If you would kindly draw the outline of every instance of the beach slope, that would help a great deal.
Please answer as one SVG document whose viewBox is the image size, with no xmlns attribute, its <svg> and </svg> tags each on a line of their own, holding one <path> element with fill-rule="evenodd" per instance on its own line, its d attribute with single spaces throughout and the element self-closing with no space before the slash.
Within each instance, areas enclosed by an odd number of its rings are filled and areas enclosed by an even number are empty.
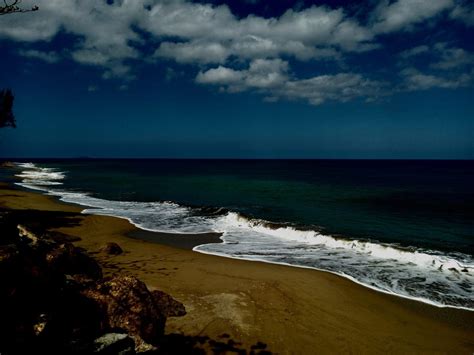
<svg viewBox="0 0 474 355">
<path fill-rule="evenodd" d="M 80 214 L 82 207 L 62 203 L 50 197 L 1 184 L 0 189 L 0 207 L 22 212 L 26 223 L 38 223 L 47 228 L 82 238 L 75 244 L 88 250 L 102 265 L 106 274 L 124 273 L 133 275 L 146 282 L 149 288 L 163 290 L 185 304 L 188 314 L 180 318 L 169 318 L 165 332 L 183 334 L 190 337 L 206 336 L 221 341 L 233 341 L 241 343 L 240 348 L 265 348 L 269 351 L 282 354 L 345 353 L 441 353 L 472 354 L 474 350 L 474 312 L 432 306 L 377 292 L 333 274 L 318 271 L 257 262 L 243 261 L 202 254 L 190 250 L 193 244 L 217 240 L 218 236 L 213 235 L 186 237 L 184 241 L 173 243 L 173 236 L 140 232 L 126 220 L 110 217 Z M 109 242 L 117 242 L 125 252 L 119 255 L 110 255 L 100 250 Z"/>
</svg>

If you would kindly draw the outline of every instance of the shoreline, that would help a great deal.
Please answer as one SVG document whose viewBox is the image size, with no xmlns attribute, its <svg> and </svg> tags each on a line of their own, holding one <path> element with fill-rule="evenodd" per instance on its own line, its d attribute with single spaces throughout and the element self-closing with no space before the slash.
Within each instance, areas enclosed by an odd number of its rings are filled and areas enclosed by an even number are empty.
<svg viewBox="0 0 474 355">
<path fill-rule="evenodd" d="M 442 309 L 450 309 L 474 312 L 474 309 L 460 306 L 446 305 L 433 302 L 429 299 L 412 297 L 381 289 L 361 282 L 352 276 L 320 268 L 280 262 L 270 261 L 262 259 L 249 259 L 236 257 L 225 254 L 209 252 L 197 249 L 200 245 L 216 243 L 224 243 L 222 238 L 223 233 L 216 232 L 200 233 L 175 233 L 150 230 L 139 226 L 127 217 L 109 215 L 93 214 L 89 214 L 126 220 L 134 229 L 126 233 L 127 237 L 169 247 L 183 249 L 207 255 L 236 260 L 261 263 L 310 270 L 327 273 L 350 281 L 367 289 L 387 295 L 401 298 L 401 299 L 420 303 Z M 81 213 L 92 206 L 71 202 L 62 201 L 61 197 L 53 195 L 48 195 L 46 191 L 25 186 L 20 183 L 13 183 L 12 185 L 8 184 L 7 185 L 23 191 L 37 193 L 52 199 L 62 204 L 76 206 L 81 209 Z"/>
<path fill-rule="evenodd" d="M 364 283 L 349 275 L 338 272 L 311 266 L 307 266 L 266 260 L 262 259 L 251 259 L 235 257 L 227 254 L 207 251 L 197 249 L 200 245 L 216 243 L 223 243 L 223 233 L 216 232 L 200 233 L 177 233 L 157 231 L 144 228 L 133 222 L 133 220 L 127 217 L 110 215 L 101 215 L 115 218 L 122 219 L 128 222 L 135 228 L 131 231 L 127 233 L 128 237 L 149 242 L 187 250 L 191 250 L 198 253 L 236 260 L 240 260 L 252 262 L 257 262 L 296 268 L 312 270 L 319 272 L 323 272 L 343 278 L 373 291 L 411 301 L 419 302 L 431 306 L 443 309 L 446 308 L 474 312 L 473 308 L 459 306 L 440 304 L 425 298 L 409 296 L 386 290 Z M 14 183 L 15 187 L 23 190 L 29 192 L 37 193 L 54 198 L 57 202 L 77 206 L 83 211 L 92 207 L 88 205 L 72 202 L 63 201 L 59 195 L 48 195 L 47 191 L 23 185 L 22 183 Z M 90 214 L 99 216 L 102 214 Z"/>
<path fill-rule="evenodd" d="M 3 183 L 0 187 L 0 204 L 8 208 L 77 213 L 81 223 L 75 226 L 54 228 L 58 231 L 82 237 L 81 241 L 74 243 L 92 252 L 103 265 L 106 272 L 112 274 L 118 270 L 138 275 L 152 288 L 158 285 L 184 303 L 189 310 L 189 315 L 180 319 L 172 320 L 167 327 L 167 331 L 189 334 L 204 334 L 215 337 L 225 333 L 247 345 L 260 341 L 267 343 L 270 350 L 282 353 L 301 353 L 316 347 L 319 352 L 334 352 L 334 346 L 340 343 L 350 346 L 345 348 L 371 352 L 391 350 L 397 352 L 410 351 L 451 351 L 455 348 L 464 353 L 471 353 L 474 348 L 474 315 L 470 311 L 453 308 L 438 307 L 373 290 L 333 273 L 266 262 L 251 263 L 247 260 L 228 258 L 191 251 L 183 246 L 190 247 L 189 240 L 180 248 L 165 245 L 171 235 L 162 236 L 162 244 L 133 238 L 142 235 L 142 231 L 123 219 L 113 217 L 81 214 L 81 208 L 40 193 L 7 188 Z M 125 251 L 124 255 L 112 257 L 102 255 L 98 250 L 105 241 L 116 241 Z M 210 241 L 218 239 L 216 235 L 207 235 Z M 398 348 L 392 343 L 395 338 Z"/>
<path fill-rule="evenodd" d="M 275 265 L 277 265 L 294 268 L 298 268 L 308 270 L 313 270 L 317 272 L 329 273 L 330 274 L 350 281 L 358 285 L 373 291 L 387 295 L 400 298 L 404 300 L 422 303 L 422 304 L 442 309 L 447 309 L 460 310 L 468 312 L 474 312 L 474 309 L 459 306 L 445 305 L 435 303 L 423 298 L 417 298 L 403 295 L 381 289 L 361 282 L 349 275 L 341 274 L 337 272 L 315 267 L 291 264 L 282 262 L 277 262 L 260 259 L 248 259 L 235 257 L 225 254 L 214 253 L 198 250 L 193 247 L 193 251 L 204 254 L 237 260 Z M 155 233 L 161 233 L 160 231 Z"/>
<path fill-rule="evenodd" d="M 127 236 L 134 239 L 143 240 L 154 243 L 187 250 L 194 250 L 195 247 L 205 244 L 216 243 L 222 242 L 221 237 L 223 233 L 208 233 L 190 234 L 168 233 L 156 231 L 151 231 L 139 228 L 130 222 L 133 226 L 134 225 L 137 229 L 127 233 Z"/>
</svg>

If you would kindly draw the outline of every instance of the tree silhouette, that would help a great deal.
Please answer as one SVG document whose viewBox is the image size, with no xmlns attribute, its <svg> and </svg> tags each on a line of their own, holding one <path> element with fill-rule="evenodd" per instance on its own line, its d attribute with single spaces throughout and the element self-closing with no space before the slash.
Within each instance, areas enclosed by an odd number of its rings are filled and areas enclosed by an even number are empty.
<svg viewBox="0 0 474 355">
<path fill-rule="evenodd" d="M 38 10 L 38 6 L 34 6 L 28 9 L 25 9 L 18 6 L 21 2 L 21 0 L 12 0 L 6 1 L 8 0 L 3 0 L 3 4 L 2 5 L 0 1 L 0 15 L 4 15 L 14 13 L 36 11 Z"/>
<path fill-rule="evenodd" d="M 4 89 L 0 91 L 0 128 L 9 127 L 16 127 L 15 117 L 13 113 L 13 106 L 14 96 L 10 89 Z"/>
<path fill-rule="evenodd" d="M 16 124 L 15 117 L 13 113 L 13 106 L 14 96 L 10 89 L 2 89 L 0 92 L 0 128 L 11 127 L 15 128 Z M 36 11 L 39 9 L 36 5 L 28 9 L 22 8 L 18 6 L 21 2 L 21 0 L 0 0 L 0 16 L 14 13 L 18 13 Z"/>
</svg>

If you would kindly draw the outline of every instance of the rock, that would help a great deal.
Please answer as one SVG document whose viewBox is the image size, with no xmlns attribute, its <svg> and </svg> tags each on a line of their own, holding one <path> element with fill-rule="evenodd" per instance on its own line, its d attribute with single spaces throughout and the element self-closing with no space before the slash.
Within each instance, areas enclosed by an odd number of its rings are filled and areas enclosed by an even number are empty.
<svg viewBox="0 0 474 355">
<path fill-rule="evenodd" d="M 35 336 L 38 336 L 42 334 L 45 329 L 47 325 L 50 318 L 47 314 L 43 313 L 39 315 L 37 320 L 33 325 L 33 329 Z"/>
<path fill-rule="evenodd" d="M 145 342 L 153 344 L 164 332 L 166 317 L 157 306 L 152 295 L 143 282 L 131 276 L 118 276 L 100 281 L 92 288 L 83 290 L 82 294 L 97 304 L 103 315 L 103 331 L 109 331 L 115 329 L 119 329 L 139 338 L 144 340 Z"/>
<path fill-rule="evenodd" d="M 137 354 L 156 354 L 158 349 L 158 348 L 144 341 L 141 338 L 132 336 L 135 340 L 135 350 Z"/>
<path fill-rule="evenodd" d="M 116 243 L 112 242 L 108 242 L 101 250 L 101 251 L 107 253 L 105 254 L 114 255 L 118 255 L 123 253 L 123 251 L 121 247 Z"/>
<path fill-rule="evenodd" d="M 97 261 L 79 248 L 75 247 L 70 243 L 66 243 L 54 249 L 47 253 L 45 259 L 50 268 L 56 272 L 70 275 L 79 274 L 87 275 L 89 277 L 96 280 L 102 277 L 102 271 Z"/>
<path fill-rule="evenodd" d="M 24 249 L 37 254 L 43 254 L 52 249 L 57 248 L 58 244 L 54 241 L 37 234 L 30 228 L 23 225 L 19 224 L 17 225 L 18 233 L 18 238 L 15 244 L 22 245 Z"/>
<path fill-rule="evenodd" d="M 30 230 L 25 226 L 18 224 L 17 226 L 19 233 L 20 237 L 21 237 L 27 240 L 27 242 L 32 244 L 33 245 L 37 245 L 39 242 L 39 238 Z"/>
<path fill-rule="evenodd" d="M 108 354 L 112 355 L 117 354 L 126 355 L 131 354 L 135 354 L 135 343 L 133 339 L 126 334 L 118 333 L 108 333 L 95 340 L 94 343 L 93 353 L 102 354 Z"/>
<path fill-rule="evenodd" d="M 151 291 L 151 293 L 156 304 L 165 315 L 167 317 L 180 317 L 186 315 L 186 310 L 184 305 L 180 302 L 174 299 L 173 297 L 166 293 L 158 290 Z"/>
</svg>

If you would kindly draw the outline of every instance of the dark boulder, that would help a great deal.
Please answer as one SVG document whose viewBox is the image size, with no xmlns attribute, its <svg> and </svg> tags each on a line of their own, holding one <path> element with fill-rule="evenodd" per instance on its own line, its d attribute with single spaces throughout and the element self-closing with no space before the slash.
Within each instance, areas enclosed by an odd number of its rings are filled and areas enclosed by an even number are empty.
<svg viewBox="0 0 474 355">
<path fill-rule="evenodd" d="M 151 291 L 151 293 L 156 304 L 160 310 L 164 313 L 166 317 L 180 317 L 186 315 L 186 310 L 184 305 L 180 302 L 174 299 L 173 297 L 166 293 L 158 290 Z"/>
<path fill-rule="evenodd" d="M 101 250 L 103 252 L 110 255 L 118 255 L 123 253 L 123 251 L 121 247 L 116 243 L 112 242 L 110 242 L 106 244 Z"/>
<path fill-rule="evenodd" d="M 157 306 L 152 295 L 143 282 L 131 276 L 115 276 L 98 282 L 94 287 L 82 291 L 82 294 L 97 304 L 103 315 L 102 326 L 104 331 L 110 331 L 115 329 L 119 329 L 148 343 L 152 344 L 156 342 L 158 337 L 163 336 L 166 317 L 164 314 Z"/>
</svg>

